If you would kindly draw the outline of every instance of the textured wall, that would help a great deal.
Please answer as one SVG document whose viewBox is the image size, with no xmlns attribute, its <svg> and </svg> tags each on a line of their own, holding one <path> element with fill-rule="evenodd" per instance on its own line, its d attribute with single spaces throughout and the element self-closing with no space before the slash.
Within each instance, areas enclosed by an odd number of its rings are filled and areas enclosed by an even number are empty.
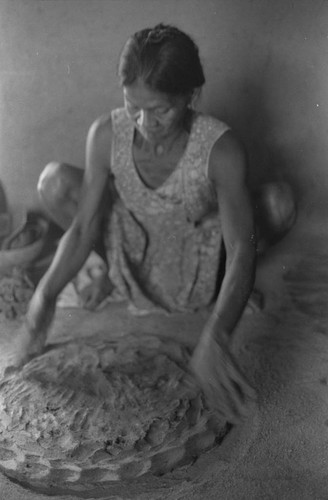
<svg viewBox="0 0 328 500">
<path fill-rule="evenodd" d="M 308 213 L 325 203 L 328 181 L 327 155 L 328 109 L 327 89 L 328 69 L 328 2 L 320 0 L 165 0 L 0 0 L 0 178 L 4 181 L 11 204 L 24 199 L 29 206 L 37 203 L 36 182 L 43 165 L 54 158 L 83 166 L 85 137 L 90 124 L 99 114 L 121 104 L 121 92 L 116 82 L 116 63 L 119 52 L 128 35 L 136 30 L 161 21 L 174 23 L 191 34 L 200 46 L 207 78 L 201 104 L 202 108 L 229 122 L 246 144 L 249 152 L 252 178 L 254 183 L 273 178 L 288 177 L 298 190 L 302 205 Z"/>
</svg>

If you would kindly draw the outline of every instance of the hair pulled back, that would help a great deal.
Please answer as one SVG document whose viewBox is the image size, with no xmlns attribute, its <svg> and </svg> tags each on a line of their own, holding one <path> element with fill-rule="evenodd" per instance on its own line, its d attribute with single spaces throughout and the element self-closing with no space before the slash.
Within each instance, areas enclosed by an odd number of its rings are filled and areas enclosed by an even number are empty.
<svg viewBox="0 0 328 500">
<path fill-rule="evenodd" d="M 205 83 L 205 79 L 199 55 L 198 47 L 189 36 L 172 25 L 157 24 L 154 28 L 148 28 L 137 32 L 129 38 L 124 47 L 119 60 L 118 71 L 121 86 L 127 86 L 132 84 L 139 78 L 153 90 L 172 95 L 185 95 L 190 94 Z"/>
</svg>

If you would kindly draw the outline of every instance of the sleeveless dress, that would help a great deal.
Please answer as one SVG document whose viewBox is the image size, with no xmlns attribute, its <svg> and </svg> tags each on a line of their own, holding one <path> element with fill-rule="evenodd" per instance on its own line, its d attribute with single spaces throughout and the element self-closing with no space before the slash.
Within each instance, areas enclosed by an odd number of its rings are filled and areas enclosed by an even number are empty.
<svg viewBox="0 0 328 500">
<path fill-rule="evenodd" d="M 112 110 L 112 121 L 113 133 L 111 169 L 113 182 L 111 188 L 114 199 L 107 223 L 105 241 L 110 269 L 109 276 L 115 287 L 115 297 L 128 301 L 133 312 L 141 314 L 159 310 L 170 312 L 194 311 L 211 303 L 216 293 L 222 238 L 215 188 L 207 176 L 208 162 L 211 150 L 215 142 L 230 127 L 214 118 L 200 113 L 194 113 L 189 139 L 183 155 L 174 171 L 159 188 L 153 189 L 146 186 L 139 175 L 133 160 L 132 150 L 135 128 L 123 108 Z"/>
</svg>

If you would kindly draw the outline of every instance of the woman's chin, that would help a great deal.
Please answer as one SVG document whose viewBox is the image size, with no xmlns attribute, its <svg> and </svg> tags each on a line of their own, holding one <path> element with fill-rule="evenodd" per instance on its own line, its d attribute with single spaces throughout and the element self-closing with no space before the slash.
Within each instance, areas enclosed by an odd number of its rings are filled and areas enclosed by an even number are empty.
<svg viewBox="0 0 328 500">
<path fill-rule="evenodd" d="M 159 143 L 157 142 L 161 140 L 163 139 L 162 135 L 164 135 L 158 132 L 160 131 L 143 131 L 139 130 L 140 133 L 144 139 L 153 144 Z"/>
</svg>

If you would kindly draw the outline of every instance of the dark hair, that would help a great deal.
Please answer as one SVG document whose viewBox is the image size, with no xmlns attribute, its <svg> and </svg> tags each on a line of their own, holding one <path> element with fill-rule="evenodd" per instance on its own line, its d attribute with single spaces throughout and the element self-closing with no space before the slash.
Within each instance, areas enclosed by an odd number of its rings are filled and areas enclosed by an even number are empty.
<svg viewBox="0 0 328 500">
<path fill-rule="evenodd" d="M 118 71 L 121 86 L 131 85 L 140 77 L 151 89 L 172 95 L 186 95 L 193 92 L 193 90 L 200 87 L 205 83 L 205 79 L 202 66 L 200 61 L 198 47 L 189 36 L 174 26 L 159 24 L 152 28 L 148 28 L 137 32 L 128 39 L 124 47 L 119 60 Z"/>
</svg>

